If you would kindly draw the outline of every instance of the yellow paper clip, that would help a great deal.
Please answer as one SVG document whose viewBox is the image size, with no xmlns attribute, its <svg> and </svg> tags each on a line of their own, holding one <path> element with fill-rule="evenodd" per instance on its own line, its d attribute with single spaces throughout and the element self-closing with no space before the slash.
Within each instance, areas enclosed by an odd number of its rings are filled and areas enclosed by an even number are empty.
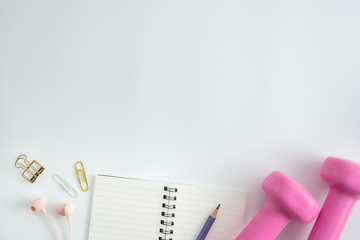
<svg viewBox="0 0 360 240">
<path fill-rule="evenodd" d="M 89 187 L 86 175 L 84 166 L 82 162 L 80 161 L 79 161 L 75 163 L 75 166 L 79 182 L 80 186 L 82 190 L 82 191 L 86 191 L 90 188 Z M 80 167 L 80 168 L 77 166 L 79 163 Z M 84 188 L 84 186 L 86 183 L 86 188 Z"/>
<path fill-rule="evenodd" d="M 31 183 L 33 183 L 37 178 L 44 170 L 45 169 L 40 163 L 35 160 L 34 159 L 31 163 L 27 160 L 27 156 L 24 154 L 20 154 L 15 162 L 15 167 L 23 169 L 24 171 L 21 175 Z M 23 163 L 20 163 L 21 160 L 23 160 Z"/>
</svg>

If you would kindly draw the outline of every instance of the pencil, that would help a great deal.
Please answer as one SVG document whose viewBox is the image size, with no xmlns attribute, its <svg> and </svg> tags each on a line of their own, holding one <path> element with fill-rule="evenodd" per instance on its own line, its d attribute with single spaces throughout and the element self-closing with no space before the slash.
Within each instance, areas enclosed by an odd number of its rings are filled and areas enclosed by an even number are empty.
<svg viewBox="0 0 360 240">
<path fill-rule="evenodd" d="M 212 212 L 205 223 L 196 240 L 204 240 L 206 237 L 209 231 L 213 224 L 216 219 L 217 214 L 221 204 L 219 204 L 216 209 Z"/>
</svg>

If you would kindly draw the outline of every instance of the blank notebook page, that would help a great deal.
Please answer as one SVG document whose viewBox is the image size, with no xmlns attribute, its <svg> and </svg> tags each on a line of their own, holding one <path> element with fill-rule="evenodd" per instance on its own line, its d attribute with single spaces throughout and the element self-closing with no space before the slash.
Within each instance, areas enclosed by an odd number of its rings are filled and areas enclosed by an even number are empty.
<svg viewBox="0 0 360 240">
<path fill-rule="evenodd" d="M 137 239 L 148 240 L 170 239 L 177 240 L 191 240 L 196 238 L 208 217 L 218 204 L 221 204 L 216 220 L 206 239 L 211 240 L 232 240 L 239 234 L 243 227 L 246 204 L 246 192 L 236 189 L 205 187 L 152 181 L 108 176 L 96 175 L 89 234 L 89 240 L 133 240 Z"/>
</svg>

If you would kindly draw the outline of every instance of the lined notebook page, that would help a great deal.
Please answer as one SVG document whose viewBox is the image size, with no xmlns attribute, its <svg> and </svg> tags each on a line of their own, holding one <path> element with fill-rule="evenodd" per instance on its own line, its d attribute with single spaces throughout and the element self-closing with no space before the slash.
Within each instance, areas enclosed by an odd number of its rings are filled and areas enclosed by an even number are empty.
<svg viewBox="0 0 360 240">
<path fill-rule="evenodd" d="M 164 183 L 152 181 L 147 181 L 98 175 L 96 176 L 92 207 L 89 236 L 89 240 L 116 240 L 120 239 L 129 240 L 149 239 L 153 240 L 157 240 L 160 235 L 159 233 L 163 198 L 164 190 Z"/>
<path fill-rule="evenodd" d="M 174 240 L 192 240 L 196 238 L 207 218 L 220 202 L 221 206 L 217 218 L 206 240 L 216 240 L 220 239 L 225 240 L 232 240 L 239 234 L 243 227 L 246 198 L 246 192 L 240 190 L 216 188 L 194 186 L 135 179 L 99 175 L 96 176 L 92 207 L 89 235 L 89 240 L 133 240 L 137 239 L 148 240 L 158 240 L 160 236 L 165 237 L 160 232 L 161 228 L 169 230 L 173 230 L 173 234 L 165 236 Z M 160 215 L 164 212 L 176 214 L 174 218 L 168 218 L 169 221 L 173 221 L 175 225 L 167 227 L 161 224 L 161 220 L 167 219 Z M 177 188 L 177 192 L 168 192 L 164 191 L 164 186 Z M 171 205 L 176 205 L 175 209 L 163 209 L 163 202 Z M 175 201 L 162 199 L 164 195 L 176 197 Z"/>
<path fill-rule="evenodd" d="M 208 217 L 215 208 L 220 204 L 221 204 L 216 220 L 205 240 L 233 240 L 241 231 L 243 229 L 245 216 L 247 192 L 241 190 L 235 189 L 218 188 L 173 184 L 173 187 L 178 188 L 178 196 L 176 202 L 176 208 L 174 211 L 176 215 L 174 232 L 173 237 L 174 240 L 186 240 L 195 239 L 201 230 Z"/>
</svg>

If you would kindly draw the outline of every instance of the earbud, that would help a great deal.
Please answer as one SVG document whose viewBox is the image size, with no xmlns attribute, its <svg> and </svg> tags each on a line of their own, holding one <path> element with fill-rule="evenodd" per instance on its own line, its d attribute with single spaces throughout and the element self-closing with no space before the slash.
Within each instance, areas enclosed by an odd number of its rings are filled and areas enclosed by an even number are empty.
<svg viewBox="0 0 360 240">
<path fill-rule="evenodd" d="M 47 216 L 53 225 L 56 231 L 57 237 L 58 240 L 60 240 L 60 236 L 58 228 L 55 223 L 53 219 L 48 214 L 45 209 L 45 200 L 42 198 L 36 198 L 36 199 L 32 201 L 30 207 L 31 211 L 36 212 L 40 212 Z"/>
<path fill-rule="evenodd" d="M 69 226 L 69 235 L 68 239 L 70 240 L 71 238 L 71 227 L 70 220 L 73 213 L 74 209 L 73 205 L 70 203 L 63 203 L 58 205 L 56 210 L 57 214 L 61 216 L 65 216 L 68 222 Z"/>
<path fill-rule="evenodd" d="M 58 205 L 56 210 L 57 214 L 61 216 L 65 216 L 66 217 L 69 222 L 71 217 L 71 216 L 73 213 L 74 209 L 72 204 L 70 203 L 63 203 Z"/>
<path fill-rule="evenodd" d="M 36 212 L 45 212 L 46 214 L 45 207 L 45 200 L 42 198 L 36 198 L 36 199 L 32 201 L 30 207 L 31 211 Z"/>
</svg>

